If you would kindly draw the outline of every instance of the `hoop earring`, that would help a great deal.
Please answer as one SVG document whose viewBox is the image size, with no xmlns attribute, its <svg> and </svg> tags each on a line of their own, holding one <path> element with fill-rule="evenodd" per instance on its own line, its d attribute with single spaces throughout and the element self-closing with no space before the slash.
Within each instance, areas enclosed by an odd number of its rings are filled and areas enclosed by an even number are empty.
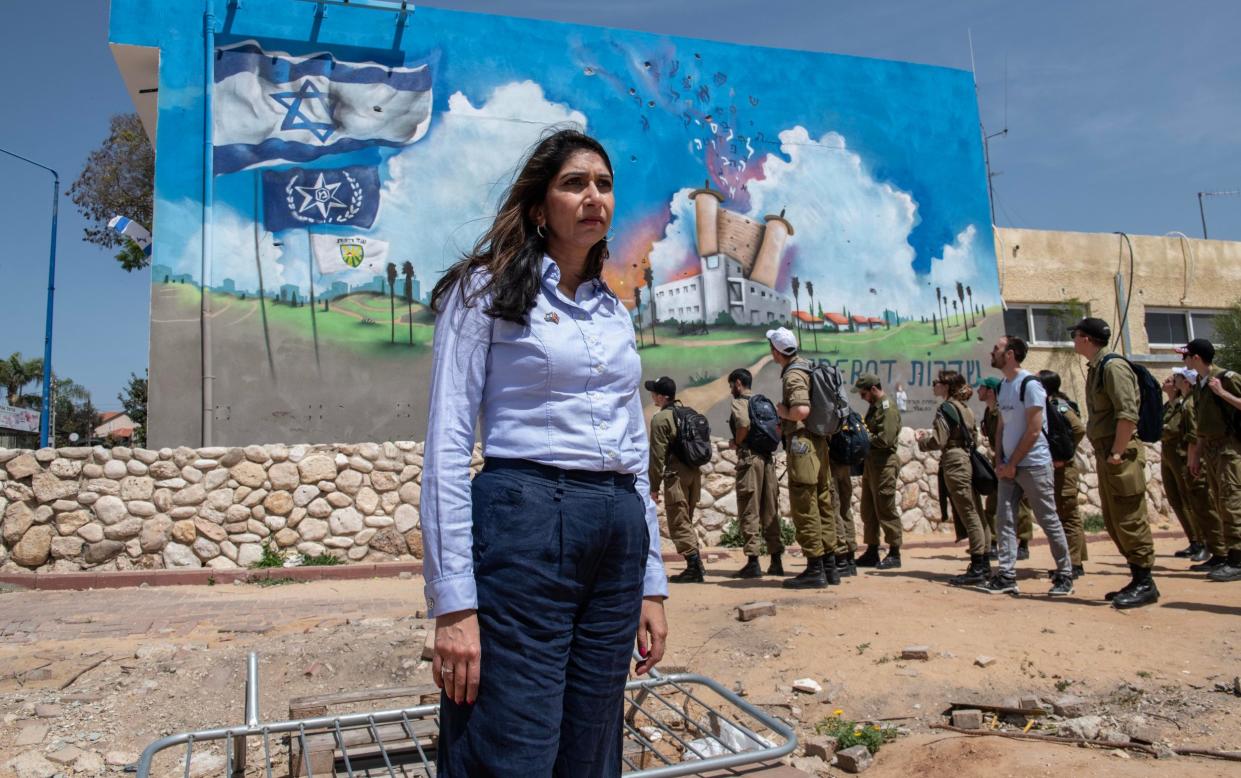
<svg viewBox="0 0 1241 778">
<path fill-rule="evenodd" d="M 541 239 L 546 239 L 545 225 L 540 224 L 536 226 L 536 235 Z"/>
<path fill-rule="evenodd" d="M 614 236 L 614 229 L 610 229 L 603 239 L 605 243 L 609 242 Z"/>
</svg>

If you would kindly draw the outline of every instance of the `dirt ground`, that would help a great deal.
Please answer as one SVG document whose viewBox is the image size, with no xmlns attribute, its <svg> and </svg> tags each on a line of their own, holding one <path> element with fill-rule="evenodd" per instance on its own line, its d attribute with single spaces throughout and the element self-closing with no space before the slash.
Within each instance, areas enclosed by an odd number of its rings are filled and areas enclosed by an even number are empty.
<svg viewBox="0 0 1241 778">
<path fill-rule="evenodd" d="M 1103 603 L 1103 594 L 1127 581 L 1127 569 L 1105 538 L 1091 543 L 1087 574 L 1072 598 L 1047 599 L 1047 546 L 1034 546 L 1031 561 L 1021 563 L 1020 599 L 955 589 L 943 582 L 964 567 L 962 550 L 909 546 L 901 571 L 869 571 L 825 591 L 791 593 L 776 580 L 738 581 L 726 576 L 740 565 L 740 556 L 708 562 L 708 584 L 676 586 L 667 606 L 672 633 L 664 665 L 686 668 L 743 691 L 749 701 L 795 723 L 804 742 L 822 718 L 890 719 L 906 733 L 882 747 L 867 775 L 1021 776 L 1216 776 L 1241 773 L 1241 764 L 1186 756 L 1159 760 L 1143 754 L 963 735 L 931 729 L 951 702 L 1002 704 L 1029 694 L 1048 702 L 1069 694 L 1085 698 L 1088 711 L 1120 731 L 1137 731 L 1165 745 L 1241 751 L 1241 698 L 1220 690 L 1241 673 L 1241 585 L 1209 583 L 1171 555 L 1177 541 L 1158 541 L 1159 606 L 1120 613 Z M 429 667 L 419 659 L 425 631 L 420 580 L 378 579 L 273 586 L 176 587 L 78 592 L 2 592 L 0 604 L 0 775 L 116 774 L 155 738 L 174 733 L 242 722 L 245 655 L 260 652 L 263 720 L 287 718 L 289 698 L 318 693 L 429 682 Z M 778 613 L 748 622 L 737 622 L 734 607 L 755 600 L 774 601 Z M 818 680 L 825 690 L 816 696 L 790 690 L 795 678 Z M 901 660 L 904 647 L 929 646 L 929 660 Z M 824 775 L 841 773 L 821 762 L 795 761 Z M 980 655 L 996 660 L 984 668 L 975 663 Z"/>
</svg>

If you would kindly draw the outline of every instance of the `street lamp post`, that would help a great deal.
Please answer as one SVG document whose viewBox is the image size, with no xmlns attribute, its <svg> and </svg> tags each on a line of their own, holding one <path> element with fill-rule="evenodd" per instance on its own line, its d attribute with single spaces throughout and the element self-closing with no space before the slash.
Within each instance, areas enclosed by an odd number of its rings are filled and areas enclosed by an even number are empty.
<svg viewBox="0 0 1241 778">
<path fill-rule="evenodd" d="M 0 152 L 48 171 L 53 177 L 53 193 L 49 269 L 45 327 L 45 338 L 43 362 L 42 395 L 42 405 L 40 417 L 40 447 L 47 447 L 49 443 L 50 397 L 52 378 L 52 341 L 58 214 L 59 186 L 59 176 L 56 170 L 0 147 Z"/>
</svg>

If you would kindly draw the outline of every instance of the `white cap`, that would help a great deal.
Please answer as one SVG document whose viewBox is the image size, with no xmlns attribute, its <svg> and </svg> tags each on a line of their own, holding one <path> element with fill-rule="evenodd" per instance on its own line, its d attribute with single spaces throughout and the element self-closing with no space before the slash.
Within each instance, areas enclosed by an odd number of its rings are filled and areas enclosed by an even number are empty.
<svg viewBox="0 0 1241 778">
<path fill-rule="evenodd" d="M 766 331 L 766 337 L 774 348 L 781 353 L 787 356 L 791 355 L 797 352 L 798 348 L 796 337 L 793 332 L 783 327 Z"/>
<path fill-rule="evenodd" d="M 1192 384 L 1197 382 L 1198 374 L 1196 370 L 1190 368 L 1176 367 L 1172 369 L 1172 375 L 1179 375 Z"/>
</svg>

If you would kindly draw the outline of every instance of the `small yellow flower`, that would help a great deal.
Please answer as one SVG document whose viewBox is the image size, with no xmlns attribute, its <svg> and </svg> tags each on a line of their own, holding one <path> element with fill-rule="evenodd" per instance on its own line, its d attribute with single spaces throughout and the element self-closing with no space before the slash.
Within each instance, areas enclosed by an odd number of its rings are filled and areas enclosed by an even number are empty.
<svg viewBox="0 0 1241 778">
<path fill-rule="evenodd" d="M 842 716 L 844 712 L 843 709 L 834 709 L 833 715 L 837 717 L 838 717 Z"/>
<path fill-rule="evenodd" d="M 875 731 L 879 731 L 881 730 L 881 726 L 879 725 L 873 725 L 872 727 Z"/>
</svg>

